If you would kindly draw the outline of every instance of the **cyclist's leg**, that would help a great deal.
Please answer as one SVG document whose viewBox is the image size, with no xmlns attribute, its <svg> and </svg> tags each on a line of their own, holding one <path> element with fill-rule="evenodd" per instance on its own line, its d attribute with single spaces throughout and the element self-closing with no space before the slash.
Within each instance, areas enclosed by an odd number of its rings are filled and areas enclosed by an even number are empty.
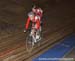
<svg viewBox="0 0 75 61">
<path fill-rule="evenodd" d="M 36 37 L 37 41 L 40 41 L 41 39 L 40 30 L 39 28 L 36 32 Z"/>
<path fill-rule="evenodd" d="M 33 40 L 33 42 L 37 43 L 35 42 L 37 42 L 36 39 L 35 29 L 32 29 L 31 33 Z"/>
</svg>

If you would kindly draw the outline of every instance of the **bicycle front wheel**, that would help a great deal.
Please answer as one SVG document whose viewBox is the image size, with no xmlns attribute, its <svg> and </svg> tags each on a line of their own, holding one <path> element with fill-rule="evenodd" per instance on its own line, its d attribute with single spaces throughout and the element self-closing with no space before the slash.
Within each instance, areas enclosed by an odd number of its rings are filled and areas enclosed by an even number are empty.
<svg viewBox="0 0 75 61">
<path fill-rule="evenodd" d="M 33 50 L 33 46 L 32 37 L 28 36 L 26 38 L 26 48 L 27 52 L 31 52 Z"/>
</svg>

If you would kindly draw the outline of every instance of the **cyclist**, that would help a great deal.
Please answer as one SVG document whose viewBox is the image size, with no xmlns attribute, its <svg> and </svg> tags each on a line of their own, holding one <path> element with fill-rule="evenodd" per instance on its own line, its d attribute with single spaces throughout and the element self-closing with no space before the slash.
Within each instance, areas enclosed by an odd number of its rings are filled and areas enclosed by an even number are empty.
<svg viewBox="0 0 75 61">
<path fill-rule="evenodd" d="M 28 18 L 26 23 L 24 32 L 26 32 L 26 31 L 29 27 L 30 21 L 32 24 L 32 28 L 33 28 L 37 31 L 36 35 L 38 40 L 40 36 L 38 35 L 38 31 L 40 28 L 40 17 L 39 16 L 34 14 L 33 12 L 29 12 L 28 14 Z M 33 33 L 30 34 L 34 34 L 34 30 L 30 31 Z M 35 44 L 37 42 L 35 39 Z M 34 26 L 34 24 L 35 24 L 35 25 Z"/>
<path fill-rule="evenodd" d="M 32 7 L 32 13 L 33 11 L 36 15 L 40 16 L 41 19 L 43 12 L 43 11 L 40 7 L 34 5 L 33 9 Z"/>
<path fill-rule="evenodd" d="M 33 12 L 40 17 L 40 21 L 42 27 L 43 24 L 42 19 L 43 14 L 43 10 L 37 5 L 37 6 L 34 5 L 32 9 L 32 13 Z"/>
</svg>

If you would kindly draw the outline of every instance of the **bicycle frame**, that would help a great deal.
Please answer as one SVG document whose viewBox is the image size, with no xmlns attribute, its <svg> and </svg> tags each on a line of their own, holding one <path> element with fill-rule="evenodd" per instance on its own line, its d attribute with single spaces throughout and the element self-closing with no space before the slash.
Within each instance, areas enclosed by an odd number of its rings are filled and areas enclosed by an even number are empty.
<svg viewBox="0 0 75 61">
<path fill-rule="evenodd" d="M 36 30 L 35 28 L 30 28 L 32 29 L 28 32 L 28 36 L 26 38 L 26 48 L 28 52 L 31 52 L 32 51 L 34 46 L 35 46 L 35 43 L 37 43 L 37 38 L 36 40 L 37 33 L 40 35 L 41 34 L 40 31 L 41 33 L 40 29 Z M 40 42 L 37 44 L 40 45 Z M 41 27 L 40 26 L 40 28 L 41 28 Z M 40 32 L 38 32 L 38 31 L 39 31 Z"/>
<path fill-rule="evenodd" d="M 36 33 L 37 31 L 33 28 L 32 27 L 30 34 L 30 35 L 32 38 L 32 44 L 34 47 L 34 43 L 36 42 Z"/>
</svg>

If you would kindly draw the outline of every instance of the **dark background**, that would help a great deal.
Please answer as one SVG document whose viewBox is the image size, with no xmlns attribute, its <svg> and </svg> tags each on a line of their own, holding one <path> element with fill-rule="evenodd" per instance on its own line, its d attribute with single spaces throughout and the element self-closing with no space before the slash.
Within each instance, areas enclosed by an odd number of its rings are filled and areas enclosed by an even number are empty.
<svg viewBox="0 0 75 61">
<path fill-rule="evenodd" d="M 64 17 L 64 19 L 70 19 L 67 21 L 72 21 L 73 25 L 74 28 L 75 13 L 75 1 L 73 0 L 35 0 L 35 3 L 34 1 L 33 3 L 34 0 L 0 0 L 0 23 L 1 23 L 3 24 L 4 21 L 4 24 L 6 23 L 11 24 L 14 24 L 16 26 L 23 27 L 24 25 L 24 23 L 27 18 L 27 14 L 30 10 L 31 11 L 32 6 L 35 4 L 40 6 L 44 11 L 44 16 L 42 17 L 46 18 L 46 17 L 50 16 L 51 18 L 55 18 L 59 17 L 57 18 Z M 48 13 L 48 16 L 45 14 Z M 1 25 L 0 27 L 5 25 L 2 25 L 0 24 Z M 47 18 L 47 22 L 49 19 Z M 61 19 L 60 21 L 62 21 Z M 7 24 L 6 25 L 9 26 Z"/>
</svg>

